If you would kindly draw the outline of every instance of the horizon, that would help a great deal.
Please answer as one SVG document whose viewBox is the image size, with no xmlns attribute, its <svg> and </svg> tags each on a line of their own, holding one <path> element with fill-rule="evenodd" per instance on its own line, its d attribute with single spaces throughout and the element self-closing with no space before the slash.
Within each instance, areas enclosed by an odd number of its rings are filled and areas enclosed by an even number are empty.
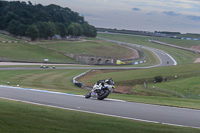
<svg viewBox="0 0 200 133">
<path fill-rule="evenodd" d="M 200 8 L 200 0 L 75 0 L 71 1 L 69 0 L 62 1 L 64 0 L 57 0 L 55 1 L 51 0 L 19 0 L 27 2 L 31 1 L 32 4 L 40 4 L 45 5 L 54 4 L 58 5 L 62 7 L 66 7 L 70 8 L 73 12 L 78 12 L 80 16 L 84 16 L 85 20 L 90 24 L 96 27 L 102 28 L 121 29 L 140 31 L 151 31 L 149 32 L 160 31 L 176 32 L 187 33 L 195 33 L 200 34 L 200 14 L 199 16 Z M 6 0 L 9 1 L 20 1 L 18 0 Z"/>
</svg>

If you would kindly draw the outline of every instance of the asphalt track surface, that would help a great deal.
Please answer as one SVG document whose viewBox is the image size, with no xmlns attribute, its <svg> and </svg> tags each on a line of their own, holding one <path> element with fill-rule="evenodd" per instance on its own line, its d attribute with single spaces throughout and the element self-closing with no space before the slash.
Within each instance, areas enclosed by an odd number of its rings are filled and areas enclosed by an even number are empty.
<svg viewBox="0 0 200 133">
<path fill-rule="evenodd" d="M 6 86 L 0 86 L 0 98 L 8 99 L 18 101 L 35 104 L 72 110 L 91 113 L 116 117 L 141 121 L 171 125 L 189 127 L 200 128 L 200 110 L 188 109 L 162 106 L 146 104 L 129 102 L 111 99 L 106 99 L 101 101 L 92 98 L 90 99 L 85 99 L 84 96 L 55 92 L 25 88 L 14 87 Z M 148 67 L 144 67 L 142 68 L 161 67 L 159 66 L 175 65 L 177 64 L 175 60 L 169 55 L 163 51 L 147 47 L 145 48 L 154 52 L 158 56 L 161 61 L 161 63 L 154 66 Z M 138 67 L 119 67 L 115 68 L 111 67 L 82 67 L 58 67 L 55 69 L 141 69 L 141 67 L 137 68 Z M 36 70 L 42 68 L 26 68 L 20 67 L 22 68 L 0 68 L 0 70 Z M 127 44 L 130 45 L 136 45 L 134 44 Z M 168 61 L 170 63 L 165 63 Z"/>
<path fill-rule="evenodd" d="M 140 121 L 156 123 L 179 126 L 188 127 L 200 128 L 200 110 L 198 110 L 179 108 L 146 104 L 129 102 L 127 102 L 113 99 L 97 100 L 93 98 L 85 99 L 84 96 L 64 93 L 55 92 L 39 90 L 25 88 L 13 87 L 0 86 L 0 98 L 3 98 L 12 100 L 25 102 L 35 104 L 61 108 L 66 109 L 77 111 L 92 113 L 98 114 L 100 115 L 104 115 L 129 119 Z"/>
</svg>

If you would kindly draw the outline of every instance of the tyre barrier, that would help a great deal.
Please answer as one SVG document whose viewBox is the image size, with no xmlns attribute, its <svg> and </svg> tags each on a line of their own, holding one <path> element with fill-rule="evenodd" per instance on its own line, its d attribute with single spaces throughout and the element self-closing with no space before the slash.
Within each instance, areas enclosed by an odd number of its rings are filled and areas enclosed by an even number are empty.
<svg viewBox="0 0 200 133">
<path fill-rule="evenodd" d="M 143 61 L 141 61 L 133 62 L 132 65 L 137 65 L 138 64 L 145 63 L 147 61 L 145 60 Z"/>
<path fill-rule="evenodd" d="M 187 40 L 200 40 L 200 38 L 182 38 L 180 39 Z"/>
<path fill-rule="evenodd" d="M 82 83 L 75 83 L 76 86 L 80 88 L 82 88 Z"/>
<path fill-rule="evenodd" d="M 0 43 L 18 43 L 18 41 L 0 41 Z"/>
</svg>

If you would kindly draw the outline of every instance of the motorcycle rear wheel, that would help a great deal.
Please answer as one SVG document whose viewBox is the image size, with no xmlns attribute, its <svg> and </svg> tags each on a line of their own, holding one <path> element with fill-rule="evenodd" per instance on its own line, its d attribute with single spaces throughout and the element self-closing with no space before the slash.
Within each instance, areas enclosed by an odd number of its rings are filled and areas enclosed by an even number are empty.
<svg viewBox="0 0 200 133">
<path fill-rule="evenodd" d="M 109 90 L 104 90 L 104 93 L 100 95 L 98 94 L 97 93 L 97 98 L 98 100 L 102 100 L 107 97 L 110 93 Z"/>
</svg>

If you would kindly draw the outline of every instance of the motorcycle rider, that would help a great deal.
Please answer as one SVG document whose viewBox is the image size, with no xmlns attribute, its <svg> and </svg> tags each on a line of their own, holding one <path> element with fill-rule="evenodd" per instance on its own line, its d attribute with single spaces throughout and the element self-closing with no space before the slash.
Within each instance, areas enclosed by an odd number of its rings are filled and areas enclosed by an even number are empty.
<svg viewBox="0 0 200 133">
<path fill-rule="evenodd" d="M 85 95 L 85 98 L 96 97 L 98 98 L 96 99 L 102 100 L 108 96 L 108 95 L 112 93 L 115 87 L 114 84 L 114 80 L 113 82 L 112 78 L 109 78 L 105 80 L 101 80 L 97 81 L 95 85 L 94 85 L 92 90 Z"/>
<path fill-rule="evenodd" d="M 108 78 L 110 79 L 105 80 L 105 86 L 106 86 L 110 89 L 110 93 L 112 93 L 115 88 L 114 84 L 114 80 L 113 82 L 112 78 Z"/>
<path fill-rule="evenodd" d="M 99 81 L 97 81 L 97 85 L 101 85 L 103 89 L 104 87 L 108 87 L 111 90 L 111 94 L 113 91 L 114 88 L 116 88 L 114 87 L 114 81 L 112 80 L 112 78 L 109 78 L 107 80 L 99 80 Z M 114 88 L 113 88 L 114 87 Z"/>
</svg>

